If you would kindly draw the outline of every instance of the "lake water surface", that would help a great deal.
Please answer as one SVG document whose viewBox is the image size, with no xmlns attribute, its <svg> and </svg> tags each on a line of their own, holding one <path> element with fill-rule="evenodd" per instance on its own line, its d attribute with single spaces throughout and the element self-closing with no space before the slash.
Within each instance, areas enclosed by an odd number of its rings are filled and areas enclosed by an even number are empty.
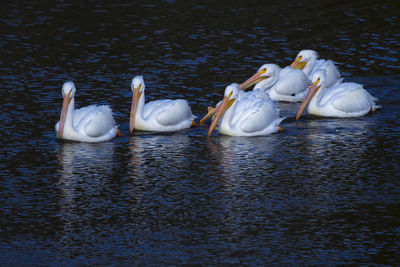
<svg viewBox="0 0 400 267">
<path fill-rule="evenodd" d="M 254 1 L 226 3 L 215 1 L 196 2 L 171 0 L 105 4 L 71 4 L 65 1 L 13 3 L 3 4 L 1 17 L 0 54 L 0 119 L 0 266 L 54 265 L 58 266 L 89 265 L 145 266 L 176 265 L 299 265 L 378 264 L 395 265 L 400 262 L 400 63 L 400 6 L 394 1 Z M 130 82 L 134 75 L 145 75 L 147 101 L 165 98 L 184 98 L 189 101 L 193 112 L 199 118 L 222 98 L 225 86 L 233 82 L 243 82 L 263 64 L 273 62 L 283 67 L 289 64 L 301 49 L 316 49 L 322 58 L 335 60 L 346 80 L 360 83 L 378 99 L 383 109 L 360 118 L 336 119 L 303 115 L 297 123 L 294 119 L 299 103 L 278 103 L 282 115 L 288 118 L 282 122 L 283 131 L 269 136 L 248 138 L 215 135 L 207 137 L 207 125 L 169 134 L 137 132 L 132 136 L 127 133 L 131 97 Z M 108 142 L 93 144 L 58 141 L 53 127 L 59 119 L 62 101 L 61 86 L 65 80 L 73 80 L 77 88 L 76 107 L 97 103 L 110 105 L 124 135 Z"/>
</svg>

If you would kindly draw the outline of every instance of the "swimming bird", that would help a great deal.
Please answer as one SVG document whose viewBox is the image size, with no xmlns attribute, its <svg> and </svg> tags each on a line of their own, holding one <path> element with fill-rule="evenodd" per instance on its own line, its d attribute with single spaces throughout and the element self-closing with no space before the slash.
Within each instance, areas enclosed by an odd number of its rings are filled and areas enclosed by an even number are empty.
<svg viewBox="0 0 400 267">
<path fill-rule="evenodd" d="M 303 71 L 290 68 L 289 66 L 282 69 L 277 64 L 263 64 L 254 75 L 240 85 L 238 99 L 247 94 L 247 93 L 243 91 L 255 84 L 253 89 L 254 93 L 260 97 L 266 97 L 270 100 L 293 102 L 302 102 L 307 94 L 310 81 Z M 209 107 L 208 112 L 200 121 L 201 125 L 206 120 L 215 115 L 219 109 L 220 102 L 214 107 L 216 108 Z M 268 94 L 265 96 L 264 92 Z"/>
<path fill-rule="evenodd" d="M 55 128 L 58 138 L 86 142 L 98 142 L 110 140 L 116 136 L 118 132 L 116 124 L 114 120 L 111 108 L 106 105 L 99 106 L 93 105 L 74 110 L 74 98 L 76 90 L 74 83 L 72 81 L 68 81 L 63 84 L 62 91 L 64 99 L 60 119 L 60 121 L 56 123 Z"/>
<path fill-rule="evenodd" d="M 301 50 L 297 55 L 295 59 L 290 66 L 290 67 L 303 70 L 306 75 L 311 79 L 312 79 L 314 72 L 315 72 L 321 69 L 325 70 L 326 74 L 326 87 L 328 88 L 332 86 L 337 83 L 340 83 L 342 80 L 340 72 L 333 61 L 331 60 L 318 59 L 318 53 L 313 50 Z"/>
<path fill-rule="evenodd" d="M 289 66 L 282 69 L 276 64 L 263 64 L 254 75 L 240 85 L 240 89 L 244 90 L 255 84 L 254 89 L 258 88 L 268 93 L 271 99 L 276 101 L 299 102 L 303 101 L 307 93 L 310 82 L 308 78 L 303 71 L 291 68 Z"/>
<path fill-rule="evenodd" d="M 326 75 L 324 70 L 319 70 L 314 73 L 312 79 L 312 85 L 311 85 L 307 96 L 300 107 L 297 114 L 296 119 L 297 120 L 308 105 L 307 109 L 309 114 L 314 114 L 319 116 L 334 117 L 356 117 L 364 115 L 381 107 L 375 104 L 376 98 L 371 95 L 365 90 L 361 84 L 350 82 L 340 83 L 328 88 L 326 85 L 327 80 Z"/>
<path fill-rule="evenodd" d="M 136 76 L 132 79 L 131 88 L 133 94 L 132 101 L 129 127 L 131 134 L 134 128 L 140 130 L 166 132 L 176 131 L 192 127 L 195 117 L 192 113 L 187 101 L 183 99 L 171 100 L 168 99 L 152 101 L 145 104 L 145 84 L 142 76 Z"/>
<path fill-rule="evenodd" d="M 209 129 L 208 133 L 209 137 L 219 122 L 219 133 L 234 136 L 258 136 L 271 134 L 280 130 L 279 124 L 284 118 L 279 117 L 279 110 L 275 107 L 275 103 L 265 93 L 252 91 L 244 94 L 238 100 L 239 92 L 239 84 L 233 83 L 226 87 L 223 100 L 218 106 L 218 110 L 215 115 Z"/>
</svg>

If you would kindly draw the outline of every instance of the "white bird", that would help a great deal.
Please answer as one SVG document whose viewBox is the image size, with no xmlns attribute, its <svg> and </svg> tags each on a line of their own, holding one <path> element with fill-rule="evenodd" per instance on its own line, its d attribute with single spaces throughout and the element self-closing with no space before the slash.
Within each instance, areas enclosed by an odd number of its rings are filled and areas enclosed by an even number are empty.
<svg viewBox="0 0 400 267">
<path fill-rule="evenodd" d="M 220 104 L 211 124 L 208 133 L 210 135 L 220 120 L 219 127 L 219 133 L 234 136 L 256 136 L 267 135 L 281 130 L 279 124 L 284 118 L 279 117 L 279 110 L 275 107 L 275 103 L 264 93 L 258 92 L 250 92 L 243 94 L 238 100 L 239 90 L 239 84 L 234 83 L 226 87 L 223 100 Z"/>
<path fill-rule="evenodd" d="M 55 128 L 58 138 L 86 142 L 98 142 L 110 140 L 116 136 L 118 132 L 116 124 L 114 120 L 111 108 L 106 105 L 99 106 L 93 105 L 74 110 L 74 97 L 76 90 L 74 83 L 72 81 L 68 81 L 63 84 L 62 93 L 64 97 L 60 120 L 60 121 L 56 123 Z"/>
<path fill-rule="evenodd" d="M 337 83 L 340 83 L 342 80 L 340 72 L 333 61 L 331 60 L 318 59 L 318 53 L 313 50 L 303 50 L 298 53 L 295 59 L 290 66 L 290 67 L 303 70 L 304 72 L 309 78 L 311 80 L 315 72 L 321 69 L 325 70 L 326 74 L 326 84 L 327 88 L 332 86 Z"/>
<path fill-rule="evenodd" d="M 319 70 L 314 73 L 308 95 L 300 107 L 297 114 L 296 119 L 300 117 L 309 102 L 307 112 L 311 114 L 328 117 L 356 117 L 364 115 L 381 107 L 375 104 L 376 98 L 372 96 L 365 90 L 361 84 L 351 82 L 341 83 L 335 85 L 329 88 L 326 85 L 327 78 L 324 70 Z"/>
<path fill-rule="evenodd" d="M 246 89 L 255 84 L 254 89 L 258 88 L 268 93 L 271 99 L 276 101 L 299 102 L 303 101 L 307 93 L 310 82 L 308 78 L 303 71 L 291 68 L 289 66 L 282 69 L 276 64 L 263 64 L 254 75 L 240 85 L 240 89 Z"/>
<path fill-rule="evenodd" d="M 183 99 L 171 100 L 168 99 L 152 101 L 145 104 L 145 84 L 142 76 L 136 76 L 132 79 L 131 88 L 133 93 L 130 120 L 130 132 L 132 133 L 133 129 L 152 131 L 167 132 L 176 131 L 188 128 L 195 124 L 194 121 L 195 117 L 192 113 L 187 101 Z"/>
</svg>

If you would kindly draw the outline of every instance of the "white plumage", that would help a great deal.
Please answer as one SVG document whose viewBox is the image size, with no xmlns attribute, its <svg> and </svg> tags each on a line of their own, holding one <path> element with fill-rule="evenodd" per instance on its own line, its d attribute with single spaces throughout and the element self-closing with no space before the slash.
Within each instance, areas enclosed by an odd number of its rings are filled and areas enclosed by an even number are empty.
<svg viewBox="0 0 400 267">
<path fill-rule="evenodd" d="M 272 100 L 268 96 L 268 95 L 260 90 L 253 91 L 243 94 L 238 99 L 239 93 L 239 84 L 234 83 L 226 87 L 223 100 L 217 107 L 218 111 L 214 117 L 208 133 L 210 135 L 219 122 L 219 133 L 234 136 L 254 136 L 267 135 L 279 131 L 279 124 L 284 118 L 279 117 L 279 111 Z"/>
<path fill-rule="evenodd" d="M 325 70 L 326 76 L 326 84 L 327 88 L 333 86 L 333 85 L 341 82 L 342 80 L 340 72 L 333 61 L 331 60 L 318 59 L 318 53 L 313 50 L 301 50 L 298 54 L 293 62 L 290 66 L 296 69 L 302 69 L 307 76 L 311 80 L 315 72 L 319 70 Z"/>
<path fill-rule="evenodd" d="M 137 76 L 132 79 L 131 87 L 133 94 L 130 121 L 130 131 L 132 132 L 134 128 L 140 130 L 154 131 L 167 132 L 176 131 L 192 127 L 193 120 L 196 118 L 192 113 L 187 101 L 183 99 L 171 100 L 158 100 L 149 102 L 145 104 L 145 84 L 142 76 Z"/>
<path fill-rule="evenodd" d="M 99 106 L 93 105 L 74 110 L 74 97 L 76 89 L 74 83 L 70 81 L 64 83 L 62 90 L 64 98 L 60 121 L 56 123 L 55 128 L 58 134 L 58 138 L 86 142 L 98 142 L 110 140 L 116 136 L 118 131 L 113 117 L 111 108 L 106 105 Z"/>
<path fill-rule="evenodd" d="M 312 79 L 312 84 L 309 92 L 306 98 L 302 104 L 297 114 L 296 119 L 300 117 L 303 111 L 308 104 L 307 112 L 310 114 L 329 117 L 355 117 L 362 116 L 381 107 L 375 104 L 376 98 L 371 95 L 365 90 L 361 84 L 353 83 L 354 82 L 339 83 L 331 87 L 327 88 L 326 83 L 326 75 L 324 70 L 319 70 L 314 73 Z"/>
<path fill-rule="evenodd" d="M 258 88 L 268 93 L 271 99 L 277 101 L 298 102 L 303 101 L 307 93 L 310 82 L 307 76 L 301 70 L 293 69 L 289 66 L 282 69 L 277 64 L 263 64 L 254 75 L 240 85 L 240 89 L 246 89 L 255 84 L 254 88 Z"/>
</svg>

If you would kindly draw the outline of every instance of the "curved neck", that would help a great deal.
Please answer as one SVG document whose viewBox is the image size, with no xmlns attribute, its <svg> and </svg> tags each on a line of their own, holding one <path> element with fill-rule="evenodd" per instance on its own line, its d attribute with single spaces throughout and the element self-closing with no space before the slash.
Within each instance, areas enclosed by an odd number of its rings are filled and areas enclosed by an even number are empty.
<svg viewBox="0 0 400 267">
<path fill-rule="evenodd" d="M 138 120 L 144 120 L 143 113 L 143 111 L 145 103 L 145 92 L 143 89 L 142 93 L 139 98 L 136 110 L 135 119 Z"/>
<path fill-rule="evenodd" d="M 274 75 L 257 83 L 254 87 L 254 89 L 258 89 L 257 88 L 262 90 L 265 91 L 269 89 L 277 82 L 279 78 L 279 74 L 277 73 L 274 74 Z"/>
<path fill-rule="evenodd" d="M 306 64 L 304 68 L 303 67 L 303 72 L 308 76 L 311 72 L 316 62 L 316 58 L 311 58 Z"/>
<path fill-rule="evenodd" d="M 320 102 L 322 97 L 325 90 L 325 85 L 321 85 L 321 88 L 317 91 L 312 99 L 311 98 L 310 105 L 319 106 L 320 106 Z"/>
<path fill-rule="evenodd" d="M 220 125 L 224 125 L 222 124 L 226 123 L 231 127 L 232 120 L 234 113 L 238 100 L 237 97 L 235 101 L 235 102 L 227 109 L 221 120 Z"/>
<path fill-rule="evenodd" d="M 73 122 L 74 110 L 74 98 L 72 98 L 68 106 L 66 115 L 65 120 L 64 129 L 64 133 L 67 129 L 69 130 L 73 130 L 71 131 L 76 132 L 74 128 Z"/>
</svg>

